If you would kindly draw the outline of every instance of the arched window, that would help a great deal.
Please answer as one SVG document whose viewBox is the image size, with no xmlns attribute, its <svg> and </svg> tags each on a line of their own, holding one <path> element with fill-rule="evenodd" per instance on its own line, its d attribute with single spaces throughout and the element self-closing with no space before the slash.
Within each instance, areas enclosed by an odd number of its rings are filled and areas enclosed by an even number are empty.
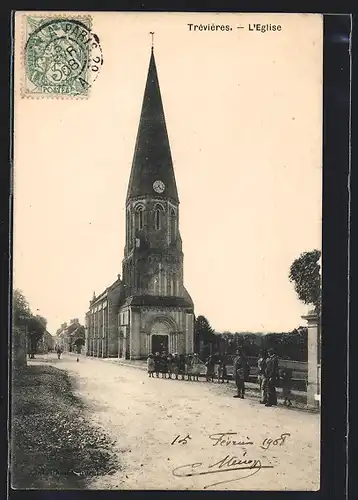
<svg viewBox="0 0 358 500">
<path fill-rule="evenodd" d="M 162 223 L 162 213 L 164 210 L 162 206 L 158 204 L 155 206 L 154 213 L 154 221 L 155 229 L 157 230 L 161 229 Z"/>
<path fill-rule="evenodd" d="M 130 237 L 131 239 L 130 232 L 130 212 L 131 211 L 127 210 L 126 215 L 126 223 L 127 239 L 127 243 L 129 246 L 130 242 Z"/>
<path fill-rule="evenodd" d="M 138 205 L 140 206 L 136 207 L 136 229 L 141 230 L 143 229 L 143 212 L 144 208 L 142 205 Z"/>
<path fill-rule="evenodd" d="M 170 237 L 172 242 L 176 240 L 177 225 L 176 214 L 174 209 L 171 209 L 170 214 Z"/>
</svg>

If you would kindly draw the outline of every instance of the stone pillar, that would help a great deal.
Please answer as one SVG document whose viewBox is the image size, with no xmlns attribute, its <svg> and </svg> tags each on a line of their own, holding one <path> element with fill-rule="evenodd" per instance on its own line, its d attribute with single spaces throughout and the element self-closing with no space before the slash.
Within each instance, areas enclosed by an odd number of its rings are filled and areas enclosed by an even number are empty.
<svg viewBox="0 0 358 500">
<path fill-rule="evenodd" d="M 321 402 L 320 380 L 321 364 L 320 354 L 321 350 L 320 345 L 320 327 L 319 316 L 312 310 L 308 312 L 308 314 L 301 317 L 307 321 L 308 333 L 308 366 L 307 401 L 307 405 L 313 407 L 319 407 Z"/>
<path fill-rule="evenodd" d="M 133 310 L 132 308 L 131 314 L 130 337 L 129 341 L 130 343 L 130 359 L 140 359 L 141 357 L 140 346 L 141 348 L 140 341 L 140 328 L 141 326 L 140 321 L 141 319 L 139 310 Z"/>
<path fill-rule="evenodd" d="M 194 339 L 194 325 L 193 314 L 187 312 L 186 317 L 186 325 L 185 338 L 186 340 L 185 344 L 186 354 L 190 354 L 194 352 L 194 347 L 193 343 Z"/>
<path fill-rule="evenodd" d="M 146 349 L 147 357 L 150 353 L 151 355 L 151 337 L 150 333 L 144 333 L 146 340 Z"/>
</svg>

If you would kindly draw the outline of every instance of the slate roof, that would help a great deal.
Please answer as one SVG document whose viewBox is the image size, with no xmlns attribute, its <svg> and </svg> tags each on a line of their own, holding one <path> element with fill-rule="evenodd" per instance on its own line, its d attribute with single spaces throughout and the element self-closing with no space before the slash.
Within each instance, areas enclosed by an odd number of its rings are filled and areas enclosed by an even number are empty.
<svg viewBox="0 0 358 500">
<path fill-rule="evenodd" d="M 170 198 L 179 204 L 178 195 L 165 119 L 154 53 L 152 48 L 146 85 L 143 100 L 130 178 L 127 193 L 127 201 L 132 198 L 143 196 L 154 195 L 159 198 Z M 153 183 L 160 179 L 166 186 L 164 192 L 160 194 L 155 193 L 153 189 Z"/>
<path fill-rule="evenodd" d="M 137 306 L 160 307 L 166 307 L 170 308 L 173 307 L 175 308 L 180 307 L 193 309 L 193 305 L 190 300 L 183 297 L 156 296 L 148 295 L 144 295 L 142 296 L 134 296 L 128 297 L 123 305 Z"/>
</svg>

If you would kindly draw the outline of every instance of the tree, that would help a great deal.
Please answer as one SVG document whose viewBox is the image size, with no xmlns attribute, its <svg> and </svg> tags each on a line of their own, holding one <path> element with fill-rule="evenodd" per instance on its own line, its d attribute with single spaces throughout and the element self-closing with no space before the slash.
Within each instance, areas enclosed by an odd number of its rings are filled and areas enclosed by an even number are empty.
<svg viewBox="0 0 358 500">
<path fill-rule="evenodd" d="M 37 344 L 43 335 L 46 329 L 47 319 L 39 315 L 35 316 L 32 313 L 28 302 L 24 294 L 19 289 L 15 289 L 13 293 L 13 332 L 19 332 L 24 329 L 27 333 L 30 358 L 34 358 L 36 351 Z"/>
<path fill-rule="evenodd" d="M 14 326 L 19 327 L 26 325 L 26 323 L 32 315 L 31 309 L 27 300 L 23 294 L 19 289 L 15 289 L 13 293 L 13 302 L 12 317 Z"/>
<path fill-rule="evenodd" d="M 195 319 L 194 330 L 195 346 L 195 350 L 199 350 L 203 356 L 207 355 L 212 350 L 212 346 L 216 340 L 214 330 L 205 316 L 200 315 Z"/>
<path fill-rule="evenodd" d="M 290 282 L 294 283 L 295 290 L 300 300 L 306 304 L 311 304 L 314 306 L 315 312 L 320 313 L 321 303 L 321 288 L 320 269 L 319 260 L 322 253 L 318 250 L 311 251 L 302 253 L 292 264 L 290 268 L 289 277 Z"/>
<path fill-rule="evenodd" d="M 46 327 L 41 316 L 33 316 L 27 321 L 27 326 L 29 345 L 29 350 L 30 358 L 33 359 L 37 349 L 37 345 L 46 330 Z"/>
</svg>

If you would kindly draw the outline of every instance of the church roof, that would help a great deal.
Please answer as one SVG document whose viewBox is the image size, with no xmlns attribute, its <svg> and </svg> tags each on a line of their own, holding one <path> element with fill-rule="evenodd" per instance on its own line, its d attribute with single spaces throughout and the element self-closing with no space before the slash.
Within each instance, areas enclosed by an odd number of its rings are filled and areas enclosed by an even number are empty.
<svg viewBox="0 0 358 500">
<path fill-rule="evenodd" d="M 127 201 L 131 198 L 141 196 L 154 195 L 157 197 L 170 198 L 179 203 L 179 201 L 166 125 L 157 72 L 153 48 L 152 49 L 148 72 L 135 148 L 131 172 L 127 194 Z M 155 193 L 153 189 L 153 183 L 158 180 L 165 184 L 165 191 L 161 194 Z"/>
<path fill-rule="evenodd" d="M 193 305 L 191 301 L 186 298 L 182 297 L 159 296 L 145 295 L 140 296 L 134 296 L 128 297 L 123 305 L 140 306 L 158 307 L 162 307 L 175 308 L 180 307 L 192 309 Z"/>
</svg>

